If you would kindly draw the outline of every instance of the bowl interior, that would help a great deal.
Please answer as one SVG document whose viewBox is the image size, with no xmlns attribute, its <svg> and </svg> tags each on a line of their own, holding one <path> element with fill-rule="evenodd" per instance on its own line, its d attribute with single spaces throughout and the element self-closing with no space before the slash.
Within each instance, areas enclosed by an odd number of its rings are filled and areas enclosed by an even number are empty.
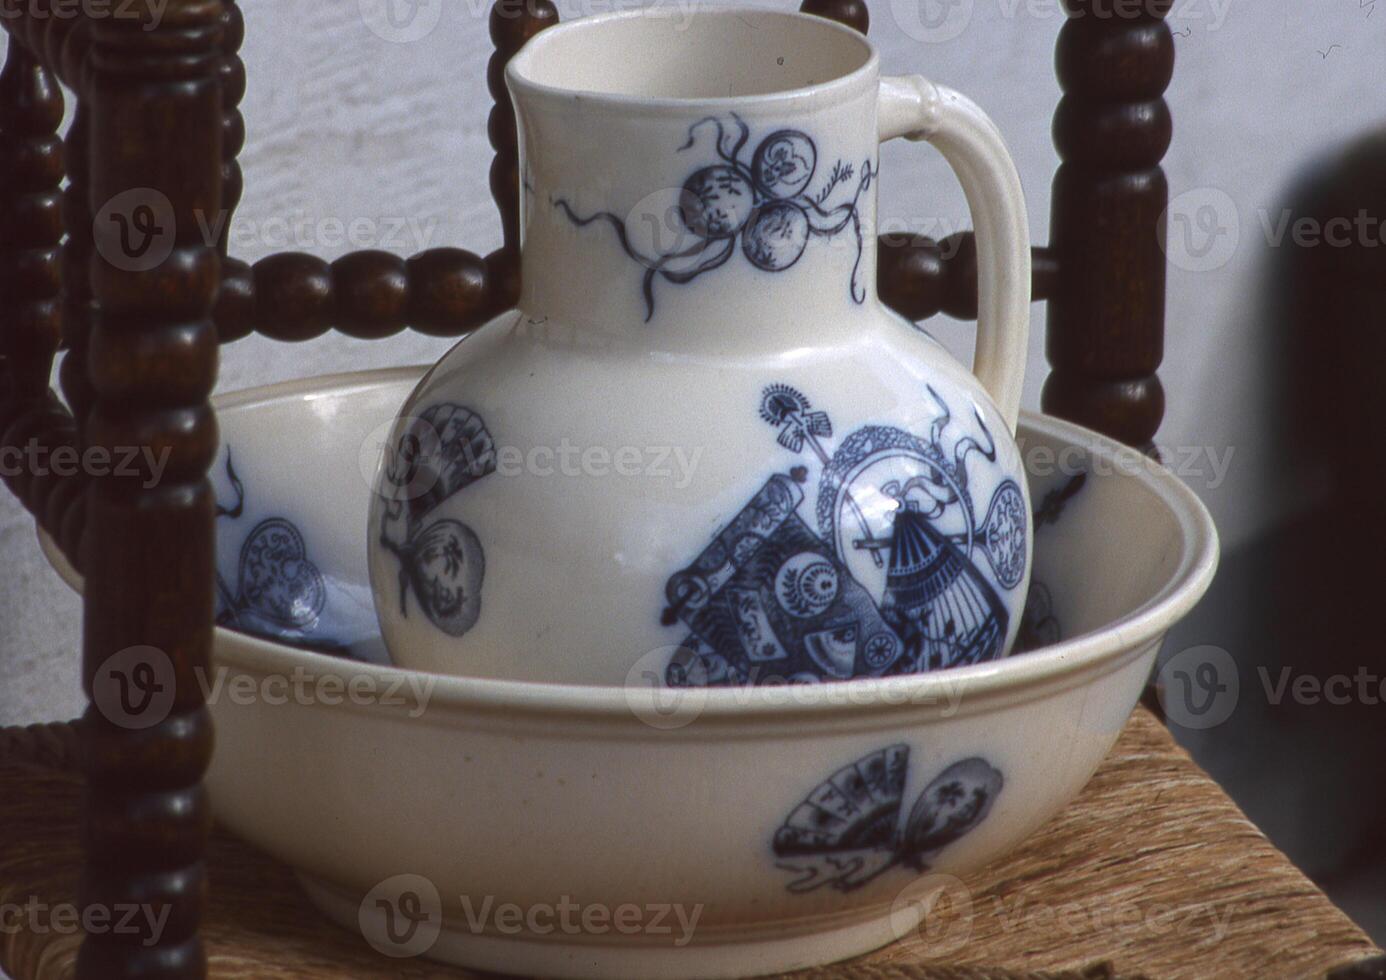
<svg viewBox="0 0 1386 980">
<path fill-rule="evenodd" d="M 367 512 L 371 478 L 393 416 L 421 374 L 413 368 L 256 389 L 217 400 L 223 442 L 212 474 L 217 500 L 218 625 L 293 647 L 383 664 L 391 663 L 379 635 L 366 566 Z M 1023 653 L 1106 629 L 1149 608 L 1173 589 L 1207 532 L 1189 514 L 1198 504 L 1171 498 L 1171 478 L 1135 454 L 1122 452 L 1087 432 L 1046 417 L 1027 415 L 1018 432 L 1036 512 L 1033 583 L 1016 652 Z"/>
</svg>

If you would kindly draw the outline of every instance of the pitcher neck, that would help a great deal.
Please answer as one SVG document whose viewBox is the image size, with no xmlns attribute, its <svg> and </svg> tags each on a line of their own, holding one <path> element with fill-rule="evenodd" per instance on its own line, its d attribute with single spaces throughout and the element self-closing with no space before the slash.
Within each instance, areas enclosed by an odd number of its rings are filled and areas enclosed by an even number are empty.
<svg viewBox="0 0 1386 980">
<path fill-rule="evenodd" d="M 851 330 L 874 305 L 876 290 L 876 123 L 873 96 L 827 107 L 755 116 L 705 106 L 615 113 L 580 105 L 520 105 L 521 141 L 522 310 L 532 323 L 552 319 L 580 329 L 627 339 L 656 350 L 739 349 L 760 345 L 783 348 L 808 342 L 801 323 L 810 315 L 817 330 Z"/>
</svg>

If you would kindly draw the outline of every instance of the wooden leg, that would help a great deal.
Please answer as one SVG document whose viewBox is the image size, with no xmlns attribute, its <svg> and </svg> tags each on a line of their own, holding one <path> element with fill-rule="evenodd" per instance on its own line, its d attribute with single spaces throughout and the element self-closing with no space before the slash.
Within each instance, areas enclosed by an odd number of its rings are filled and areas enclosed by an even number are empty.
<svg viewBox="0 0 1386 980">
<path fill-rule="evenodd" d="M 93 21 L 91 26 L 89 198 L 95 226 L 90 271 L 95 307 L 88 365 L 94 400 L 85 430 L 87 445 L 110 452 L 133 446 L 162 458 L 162 471 L 93 478 L 87 499 L 84 685 L 92 702 L 84 716 L 83 747 L 87 781 L 81 902 L 96 913 L 143 906 L 145 924 L 132 932 L 89 932 L 80 951 L 77 974 L 84 979 L 203 977 L 207 966 L 197 931 L 205 896 L 204 848 L 211 818 L 201 779 L 212 750 L 212 728 L 201 690 L 213 635 L 213 499 L 206 474 L 218 446 L 216 423 L 208 401 L 217 370 L 217 338 L 210 314 L 221 272 L 217 243 L 204 240 L 202 226 L 223 207 L 223 99 L 218 77 L 225 9 L 221 0 L 171 0 L 160 16 Z"/>
</svg>

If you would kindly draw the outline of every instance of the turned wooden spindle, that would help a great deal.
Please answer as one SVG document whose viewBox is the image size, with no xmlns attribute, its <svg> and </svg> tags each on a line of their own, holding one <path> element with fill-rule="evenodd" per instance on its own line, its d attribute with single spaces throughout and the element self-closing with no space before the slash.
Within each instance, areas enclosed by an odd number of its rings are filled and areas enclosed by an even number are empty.
<svg viewBox="0 0 1386 980">
<path fill-rule="evenodd" d="M 865 0 L 803 0 L 800 7 L 802 12 L 833 20 L 852 28 L 863 34 L 868 34 L 870 18 Z"/>
<path fill-rule="evenodd" d="M 227 257 L 232 219 L 243 194 L 243 174 L 238 159 L 246 138 L 245 122 L 239 106 L 246 89 L 246 70 L 238 52 L 244 40 L 244 18 L 236 0 L 224 0 L 222 46 L 222 55 L 217 67 L 222 93 L 223 162 L 222 169 L 223 212 L 218 218 L 220 226 L 217 246 L 222 257 L 222 284 L 214 317 L 217 323 L 220 343 L 238 339 L 253 331 L 253 282 L 248 264 Z"/>
<path fill-rule="evenodd" d="M 354 337 L 380 340 L 409 326 L 424 334 L 447 337 L 465 334 L 485 322 L 497 309 L 490 288 L 490 266 L 479 255 L 460 249 L 438 247 L 407 259 L 381 251 L 352 252 L 332 262 L 304 253 L 278 253 L 250 266 L 228 259 L 215 314 L 220 340 L 227 343 L 255 331 L 279 341 L 309 341 L 333 328 Z"/>
<path fill-rule="evenodd" d="M 226 260 L 215 316 L 221 342 L 230 342 L 255 332 L 283 341 L 307 341 L 333 328 L 356 338 L 381 339 L 408 327 L 428 335 L 450 337 L 466 334 L 518 299 L 519 196 L 520 184 L 514 110 L 502 77 L 506 63 L 530 37 L 557 22 L 557 12 L 550 0 L 501 0 L 492 8 L 489 24 L 496 51 L 488 63 L 488 84 L 495 101 L 488 120 L 488 134 L 496 153 L 490 172 L 490 186 L 502 220 L 503 247 L 485 257 L 457 248 L 435 248 L 405 259 L 379 250 L 351 253 L 332 262 L 304 253 L 279 253 L 251 265 L 232 259 Z"/>
<path fill-rule="evenodd" d="M 1169 191 L 1160 163 L 1171 138 L 1171 117 L 1163 95 L 1173 73 L 1175 45 L 1164 19 L 1171 2 L 1153 0 L 1133 17 L 1098 16 L 1092 0 L 1064 0 L 1071 17 L 1060 31 L 1055 62 L 1063 95 L 1053 124 L 1054 140 L 1062 161 L 1053 184 L 1051 235 L 1062 278 L 1048 314 L 1047 355 L 1053 370 L 1043 387 L 1043 410 L 1101 431 L 1132 446 L 1149 449 L 1164 413 L 1164 394 L 1156 372 L 1163 355 L 1166 261 L 1160 240 Z"/>
<path fill-rule="evenodd" d="M 246 91 L 246 71 L 238 52 L 244 40 L 244 18 L 236 0 L 223 0 L 221 56 L 216 67 L 222 93 L 222 213 L 219 217 L 220 225 L 218 247 L 222 256 L 226 257 L 232 217 L 243 193 L 243 174 L 237 158 L 244 146 L 246 134 L 244 118 L 238 107 Z"/>
<path fill-rule="evenodd" d="M 132 446 L 167 454 L 164 472 L 93 477 L 89 492 L 85 560 L 84 687 L 92 701 L 83 718 L 84 769 L 87 780 L 81 901 L 89 906 L 145 905 L 166 916 L 162 929 L 88 934 L 80 950 L 77 975 L 84 980 L 126 977 L 191 978 L 205 976 L 205 956 L 197 931 L 205 896 L 204 848 L 211 817 L 201 779 L 212 748 L 211 724 L 197 676 L 207 665 L 213 630 L 213 497 L 206 475 L 219 443 L 209 399 L 217 368 L 217 337 L 210 313 L 220 279 L 219 250 L 205 239 L 197 217 L 216 213 L 223 203 L 223 93 L 218 77 L 225 9 L 221 0 L 170 0 L 161 18 L 148 13 L 91 23 L 89 195 L 93 212 L 111 218 L 97 222 L 90 271 L 96 310 L 87 365 L 96 397 L 84 433 L 88 445 L 109 451 Z"/>
<path fill-rule="evenodd" d="M 88 344 L 94 317 L 90 270 L 93 248 L 93 216 L 89 198 L 91 158 L 90 135 L 90 105 L 81 92 L 89 69 L 90 25 L 84 22 L 66 33 L 58 58 L 69 67 L 68 75 L 79 85 L 73 117 L 66 140 L 68 181 L 63 204 L 67 236 L 63 246 L 63 277 L 62 330 L 65 352 L 59 375 L 63 396 L 72 412 L 71 439 L 78 447 L 94 397 L 87 371 Z M 80 473 L 66 481 L 50 495 L 44 506 L 45 519 L 69 560 L 81 567 L 81 541 L 86 515 L 85 499 L 86 475 Z"/>
<path fill-rule="evenodd" d="M 68 476 L 78 441 L 71 417 L 47 389 L 70 286 L 64 245 L 58 243 L 70 213 L 67 195 L 59 190 L 71 144 L 65 149 L 55 134 L 62 117 L 62 96 L 54 77 L 77 78 L 72 61 L 61 67 L 69 39 L 82 33 L 85 17 L 53 17 L 49 0 L 20 4 L 12 0 L 0 0 L 0 13 L 11 37 L 0 94 L 0 131 L 0 242 L 8 242 L 9 259 L 0 263 L 0 318 L 7 313 L 14 319 L 0 330 L 0 349 L 6 349 L 6 378 L 0 401 L 0 444 L 21 451 L 25 465 L 9 475 L 8 484 L 43 527 L 58 536 L 63 518 L 81 483 L 80 473 Z M 53 452 L 67 453 L 54 466 Z"/>
<path fill-rule="evenodd" d="M 959 319 L 976 319 L 978 314 L 978 278 L 974 232 L 961 232 L 939 242 L 925 236 L 882 235 L 878 240 L 878 287 L 881 301 L 907 319 L 918 321 L 943 313 Z M 1052 250 L 1036 246 L 1032 251 L 1032 298 L 1036 301 L 1048 300 L 1058 287 L 1058 267 Z"/>
<path fill-rule="evenodd" d="M 63 116 L 63 97 L 55 76 L 16 38 L 0 75 L 0 360 L 3 364 L 3 384 L 0 388 L 0 429 L 7 445 L 22 447 L 46 425 L 43 416 L 53 408 L 48 401 L 48 382 L 60 335 L 61 272 L 59 250 L 62 233 L 60 185 L 63 178 L 62 144 L 56 133 Z M 26 469 L 5 474 L 7 484 L 23 499 L 35 474 Z"/>
<path fill-rule="evenodd" d="M 496 49 L 488 63 L 487 84 L 494 103 L 488 119 L 488 135 L 495 154 L 490 171 L 490 189 L 501 216 L 503 247 L 488 256 L 486 261 L 492 277 L 491 289 L 494 309 L 498 311 L 514 306 L 519 296 L 519 218 L 521 183 L 519 169 L 517 129 L 513 103 L 504 82 L 504 69 L 510 60 L 532 36 L 558 22 L 558 13 L 551 0 L 497 0 L 490 13 L 489 32 Z"/>
<path fill-rule="evenodd" d="M 73 90 L 79 89 L 76 64 L 64 58 L 68 34 L 85 27 L 92 19 L 87 8 L 70 0 L 0 0 L 0 25 L 64 85 Z M 116 4 L 110 6 L 113 14 Z"/>
</svg>

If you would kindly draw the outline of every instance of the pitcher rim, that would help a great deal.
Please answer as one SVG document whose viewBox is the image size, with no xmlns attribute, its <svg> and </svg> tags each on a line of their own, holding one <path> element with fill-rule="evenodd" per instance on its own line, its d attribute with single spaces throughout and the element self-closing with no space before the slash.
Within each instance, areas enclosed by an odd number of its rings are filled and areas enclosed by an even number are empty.
<svg viewBox="0 0 1386 980">
<path fill-rule="evenodd" d="M 837 34 L 866 52 L 866 59 L 855 69 L 815 83 L 776 91 L 742 95 L 690 97 L 625 94 L 541 82 L 525 74 L 538 52 L 570 35 L 595 30 L 609 23 L 638 19 L 658 20 L 659 5 L 628 11 L 609 12 L 560 23 L 533 36 L 508 63 L 503 74 L 515 103 L 522 97 L 572 102 L 580 100 L 597 106 L 618 108 L 627 113 L 683 111 L 703 106 L 711 110 L 734 108 L 788 110 L 801 106 L 819 107 L 826 101 L 848 97 L 877 84 L 880 70 L 879 51 L 866 35 L 830 19 L 798 11 L 784 11 L 748 6 L 725 6 L 699 12 L 696 16 L 730 18 L 749 16 L 786 21 L 812 22 L 814 28 Z"/>
</svg>

